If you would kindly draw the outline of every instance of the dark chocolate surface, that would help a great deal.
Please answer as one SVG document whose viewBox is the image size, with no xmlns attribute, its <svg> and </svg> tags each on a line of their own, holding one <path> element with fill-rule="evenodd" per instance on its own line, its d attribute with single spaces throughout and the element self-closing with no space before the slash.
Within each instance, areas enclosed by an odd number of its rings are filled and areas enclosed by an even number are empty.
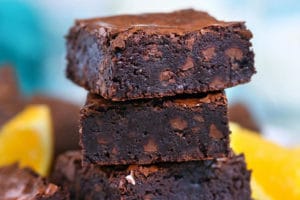
<svg viewBox="0 0 300 200">
<path fill-rule="evenodd" d="M 80 138 L 85 163 L 94 163 L 102 165 L 135 164 L 147 164 L 161 162 L 176 162 L 221 157 L 227 156 L 229 152 L 229 134 L 227 112 L 227 100 L 223 92 L 212 93 L 171 98 L 115 102 L 109 101 L 97 95 L 89 94 L 86 104 L 81 111 L 80 130 L 81 133 Z"/>
<path fill-rule="evenodd" d="M 77 23 L 84 26 L 85 24 L 91 30 L 95 30 L 95 26 L 104 27 L 108 29 L 113 33 L 125 31 L 129 29 L 144 29 L 152 33 L 160 34 L 178 32 L 182 34 L 204 28 L 210 25 L 231 26 L 229 25 L 240 22 L 228 22 L 220 21 L 211 16 L 205 12 L 198 12 L 190 9 L 186 10 L 176 11 L 172 13 L 150 13 L 138 15 L 120 15 L 108 17 L 96 18 L 89 19 L 83 20 L 78 20 Z"/>
<path fill-rule="evenodd" d="M 249 182 L 250 180 L 250 172 L 246 169 L 246 165 L 243 156 L 233 156 L 228 158 L 200 161 L 177 163 L 163 163 L 155 165 L 132 165 L 104 167 L 92 165 L 82 168 L 80 164 L 81 160 L 80 152 L 69 152 L 59 157 L 54 170 L 53 179 L 55 183 L 62 185 L 70 190 L 73 199 L 104 199 L 114 200 L 123 199 L 129 200 L 138 199 L 143 199 L 148 200 L 152 199 L 193 200 L 246 200 L 251 199 L 251 194 Z"/>
<path fill-rule="evenodd" d="M 220 90 L 250 81 L 251 76 L 255 73 L 253 57 L 254 57 L 249 40 L 252 36 L 250 31 L 245 28 L 244 22 L 225 22 L 217 20 L 203 12 L 191 10 L 183 10 L 178 12 L 137 15 L 127 15 L 86 20 L 78 20 L 67 36 L 67 76 L 76 83 L 90 91 L 101 95 L 105 98 L 117 101 L 132 99 L 162 97 L 185 93 L 196 93 Z"/>
</svg>

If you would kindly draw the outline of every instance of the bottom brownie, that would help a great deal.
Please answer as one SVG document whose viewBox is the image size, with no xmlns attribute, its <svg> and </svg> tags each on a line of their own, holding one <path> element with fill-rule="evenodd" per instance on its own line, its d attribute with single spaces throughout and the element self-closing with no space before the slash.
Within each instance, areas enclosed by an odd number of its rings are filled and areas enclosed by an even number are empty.
<svg viewBox="0 0 300 200">
<path fill-rule="evenodd" d="M 81 167 L 81 156 L 79 152 L 74 151 L 65 153 L 58 158 L 53 175 L 53 182 L 69 189 L 71 194 L 71 199 L 143 199 L 147 200 L 154 199 L 178 199 L 182 200 L 186 199 L 225 200 L 244 200 L 251 199 L 251 194 L 249 182 L 250 180 L 250 172 L 246 168 L 246 164 L 242 155 L 219 159 L 178 163 L 164 163 L 153 165 L 128 165 L 108 167 L 104 167 L 92 165 Z"/>
</svg>

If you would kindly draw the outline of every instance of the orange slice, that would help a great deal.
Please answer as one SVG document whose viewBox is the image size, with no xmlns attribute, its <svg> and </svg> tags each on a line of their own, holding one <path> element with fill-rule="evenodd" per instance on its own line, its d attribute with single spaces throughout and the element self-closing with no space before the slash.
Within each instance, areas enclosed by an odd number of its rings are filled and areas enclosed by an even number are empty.
<svg viewBox="0 0 300 200">
<path fill-rule="evenodd" d="M 257 182 L 253 176 L 251 178 L 251 182 L 252 198 L 255 200 L 271 200 L 274 198 L 271 198 Z"/>
<path fill-rule="evenodd" d="M 0 166 L 6 165 L 17 162 L 19 163 L 21 167 L 27 166 L 31 168 L 42 176 L 46 176 L 50 166 L 52 158 L 53 150 L 53 146 L 52 129 L 50 111 L 48 107 L 43 105 L 37 105 L 33 106 L 28 106 L 25 110 L 20 113 L 14 118 L 3 126 L 0 130 Z"/>
<path fill-rule="evenodd" d="M 252 176 L 256 183 L 262 190 L 274 200 L 280 200 L 284 199 L 295 200 L 300 200 L 300 160 L 299 151 L 292 149 L 285 148 L 272 142 L 266 140 L 258 134 L 243 128 L 231 122 L 230 127 L 232 132 L 231 137 L 231 146 L 235 153 L 244 153 L 248 167 L 253 170 Z M 256 199 L 264 199 L 260 198 L 256 197 Z"/>
</svg>

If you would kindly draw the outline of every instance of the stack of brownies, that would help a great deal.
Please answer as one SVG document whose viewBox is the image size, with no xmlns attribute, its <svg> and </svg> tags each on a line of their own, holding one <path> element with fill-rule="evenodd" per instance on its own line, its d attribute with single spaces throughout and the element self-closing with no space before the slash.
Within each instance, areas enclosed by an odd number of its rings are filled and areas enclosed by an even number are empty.
<svg viewBox="0 0 300 200">
<path fill-rule="evenodd" d="M 177 12 L 136 15 L 126 15 L 77 21 L 67 37 L 68 58 L 67 76 L 73 81 L 89 91 L 86 104 L 81 110 L 80 125 L 80 135 L 82 152 L 69 152 L 60 156 L 55 167 L 54 178 L 56 182 L 70 189 L 72 199 L 183 199 L 251 199 L 251 193 L 249 184 L 250 176 L 242 155 L 238 156 L 232 153 L 229 146 L 229 132 L 227 110 L 227 100 L 223 89 L 247 82 L 255 72 L 250 40 L 252 35 L 242 22 L 229 22 L 219 21 L 204 12 L 189 10 L 182 10 Z"/>
</svg>

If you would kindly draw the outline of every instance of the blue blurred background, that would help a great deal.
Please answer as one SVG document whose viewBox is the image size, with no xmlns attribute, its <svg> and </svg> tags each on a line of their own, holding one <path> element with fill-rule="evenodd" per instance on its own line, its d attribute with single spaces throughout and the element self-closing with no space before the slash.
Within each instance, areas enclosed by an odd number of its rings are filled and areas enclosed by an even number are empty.
<svg viewBox="0 0 300 200">
<path fill-rule="evenodd" d="M 124 0 L 120 1 L 88 0 L 62 0 L 58 1 L 48 0 L 39 1 L 29 0 L 0 0 L 0 64 L 9 63 L 16 68 L 22 90 L 25 96 L 37 93 L 45 93 L 78 103 L 84 102 L 86 91 L 68 81 L 65 77 L 65 45 L 64 36 L 75 19 L 117 14 L 165 11 L 171 11 L 176 9 L 191 8 L 208 11 L 211 15 L 224 20 L 244 20 L 254 34 L 253 47 L 256 54 L 256 65 L 258 73 L 254 76 L 251 83 L 226 90 L 229 97 L 230 103 L 241 101 L 245 102 L 251 109 L 263 127 L 263 131 L 266 136 L 285 145 L 292 145 L 300 142 L 299 132 L 300 128 L 300 68 L 298 58 L 300 54 L 300 1 L 296 0 L 229 0 L 225 1 L 221 0 L 188 0 L 184 1 L 180 0 Z"/>
</svg>

